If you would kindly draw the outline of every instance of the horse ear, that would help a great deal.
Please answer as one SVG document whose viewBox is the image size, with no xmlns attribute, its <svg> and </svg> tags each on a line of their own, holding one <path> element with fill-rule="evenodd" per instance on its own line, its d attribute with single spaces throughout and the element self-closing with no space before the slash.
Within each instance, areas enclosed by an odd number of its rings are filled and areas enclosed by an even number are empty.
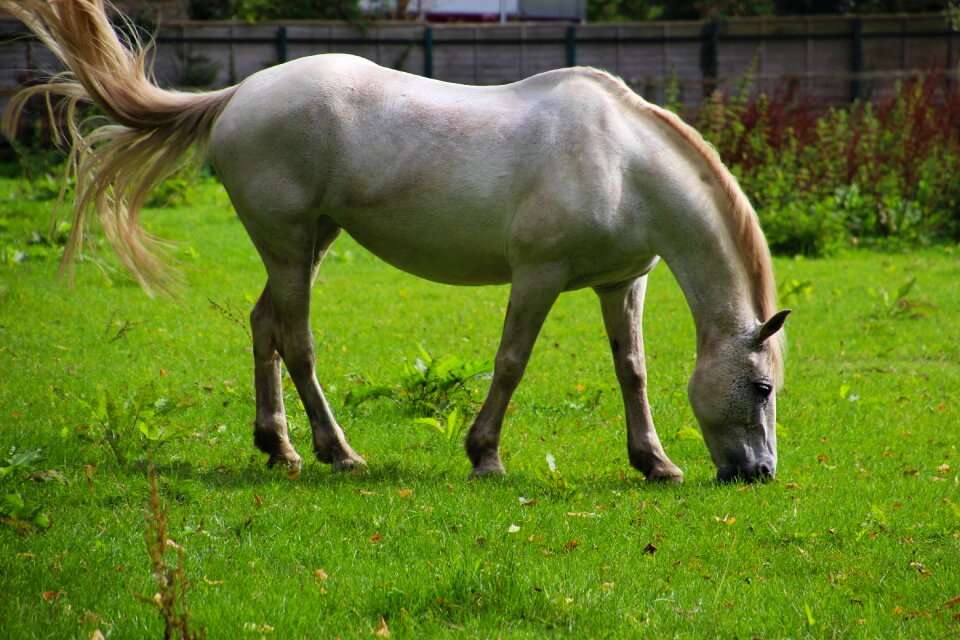
<svg viewBox="0 0 960 640">
<path fill-rule="evenodd" d="M 787 317 L 792 312 L 789 308 L 776 313 L 758 328 L 755 339 L 755 343 L 758 347 L 779 331 L 781 330 Z"/>
</svg>

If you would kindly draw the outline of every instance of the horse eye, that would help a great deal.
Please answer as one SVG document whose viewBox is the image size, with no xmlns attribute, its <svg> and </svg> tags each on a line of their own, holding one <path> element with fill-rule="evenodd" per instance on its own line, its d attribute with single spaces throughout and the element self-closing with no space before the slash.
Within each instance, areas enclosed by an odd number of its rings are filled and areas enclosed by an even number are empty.
<svg viewBox="0 0 960 640">
<path fill-rule="evenodd" d="M 773 389 L 771 385 L 764 383 L 754 383 L 754 387 L 760 396 L 765 398 L 770 395 Z"/>
</svg>

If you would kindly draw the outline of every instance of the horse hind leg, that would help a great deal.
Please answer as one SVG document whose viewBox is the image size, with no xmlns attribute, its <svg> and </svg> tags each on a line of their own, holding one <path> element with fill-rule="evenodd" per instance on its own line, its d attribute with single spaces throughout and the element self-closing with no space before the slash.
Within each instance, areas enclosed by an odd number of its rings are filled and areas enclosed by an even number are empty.
<svg viewBox="0 0 960 640">
<path fill-rule="evenodd" d="M 319 461 L 332 464 L 335 469 L 344 469 L 365 464 L 364 460 L 352 450 L 334 417 L 316 377 L 314 346 L 309 320 L 311 287 L 319 265 L 329 247 L 341 231 L 330 219 L 323 218 L 314 226 L 272 226 L 269 242 L 260 241 L 252 234 L 268 273 L 268 299 L 272 311 L 270 333 L 272 344 L 283 361 L 300 397 L 311 424 L 314 453 Z M 273 378 L 273 370 L 264 365 L 264 412 L 279 405 L 270 402 L 280 396 L 279 373 Z"/>
<path fill-rule="evenodd" d="M 609 289 L 597 289 L 618 379 L 620 383 L 626 414 L 628 454 L 631 465 L 645 474 L 648 480 L 683 483 L 683 472 L 666 456 L 655 429 L 646 392 L 646 373 L 642 332 L 642 318 L 647 276 L 643 276 L 625 286 Z"/>
<path fill-rule="evenodd" d="M 279 464 L 299 469 L 303 461 L 289 440 L 282 390 L 280 364 L 282 346 L 279 342 L 279 336 L 275 330 L 277 323 L 271 297 L 269 280 L 250 315 L 253 342 L 256 409 L 256 417 L 254 425 L 254 445 L 269 456 L 268 468 Z"/>
</svg>

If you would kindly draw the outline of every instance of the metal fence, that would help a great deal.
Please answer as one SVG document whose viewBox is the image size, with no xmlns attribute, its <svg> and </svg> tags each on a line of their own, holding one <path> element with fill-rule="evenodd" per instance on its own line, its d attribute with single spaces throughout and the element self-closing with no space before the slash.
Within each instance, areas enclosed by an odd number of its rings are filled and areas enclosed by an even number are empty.
<svg viewBox="0 0 960 640">
<path fill-rule="evenodd" d="M 344 23 L 257 24 L 184 22 L 168 24 L 159 32 L 155 72 L 164 84 L 180 86 L 223 86 L 236 83 L 260 69 L 302 56 L 328 52 L 351 52 L 386 66 L 444 80 L 469 84 L 498 84 L 514 81 L 544 70 L 580 64 L 604 68 L 620 76 L 648 99 L 662 102 L 668 82 L 679 89 L 682 101 L 694 106 L 714 89 L 729 91 L 741 76 L 751 69 L 755 88 L 772 90 L 789 83 L 824 104 L 837 104 L 858 98 L 872 98 L 890 91 L 898 79 L 923 72 L 940 72 L 948 82 L 957 82 L 957 68 L 960 63 L 960 33 L 952 31 L 942 15 L 757 19 L 594 25 L 554 23 L 467 24 L 377 23 L 368 28 Z M 38 43 L 19 36 L 22 26 L 0 22 L 0 91 L 10 92 L 34 69 L 54 68 L 54 62 Z"/>
</svg>

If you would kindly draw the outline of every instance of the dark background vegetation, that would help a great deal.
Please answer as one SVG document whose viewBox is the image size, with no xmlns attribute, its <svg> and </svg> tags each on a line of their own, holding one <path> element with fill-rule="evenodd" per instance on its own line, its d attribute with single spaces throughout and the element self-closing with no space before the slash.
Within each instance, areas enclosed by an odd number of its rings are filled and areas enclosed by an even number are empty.
<svg viewBox="0 0 960 640">
<path fill-rule="evenodd" d="M 587 7 L 588 20 L 592 22 L 618 21 L 703 19 L 713 17 L 813 15 L 940 12 L 948 9 L 948 0 L 755 0 L 740 1 L 728 0 L 683 0 L 664 2 L 645 0 L 588 0 Z M 328 19 L 351 20 L 359 19 L 363 16 L 357 0 L 190 0 L 188 10 L 190 18 L 202 20 L 243 19 L 255 21 L 277 19 Z M 407 12 L 397 9 L 395 5 L 407 5 L 407 2 L 390 3 L 391 9 L 380 12 L 382 17 L 403 17 Z"/>
</svg>

